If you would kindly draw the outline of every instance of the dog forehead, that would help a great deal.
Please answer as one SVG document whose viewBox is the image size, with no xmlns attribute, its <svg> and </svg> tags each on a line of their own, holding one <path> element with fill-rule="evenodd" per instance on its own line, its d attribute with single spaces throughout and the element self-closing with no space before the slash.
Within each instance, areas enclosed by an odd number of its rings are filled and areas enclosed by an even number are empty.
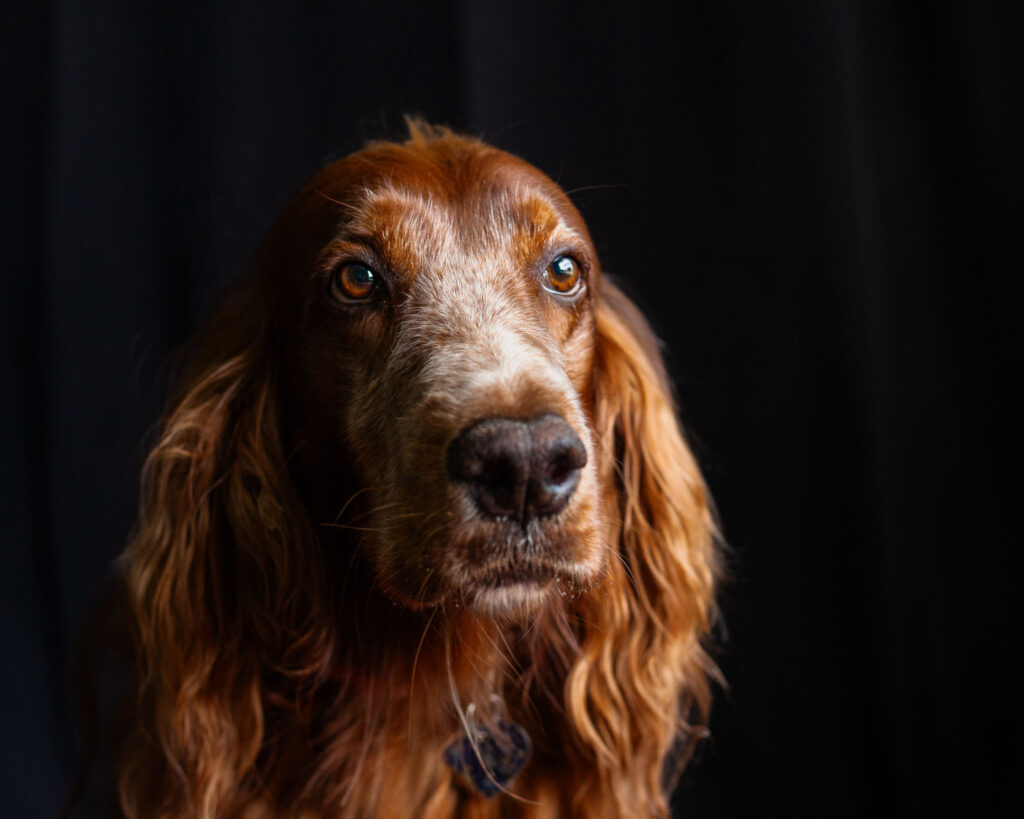
<svg viewBox="0 0 1024 819">
<path fill-rule="evenodd" d="M 339 218 L 331 241 L 341 237 L 369 243 L 399 254 L 404 262 L 428 261 L 444 250 L 468 249 L 519 250 L 527 254 L 562 232 L 567 243 L 590 246 L 588 233 L 581 217 L 564 192 L 540 170 L 521 159 L 475 139 L 447 133 L 427 139 L 414 138 L 405 143 L 379 142 L 326 167 L 312 181 L 312 189 L 318 194 L 313 203 Z"/>
<path fill-rule="evenodd" d="M 553 242 L 571 242 L 580 240 L 544 192 L 524 183 L 506 184 L 503 180 L 480 179 L 477 184 L 440 191 L 415 186 L 392 180 L 361 190 L 353 203 L 344 232 L 371 245 L 397 269 L 411 274 L 461 259 L 489 259 L 493 264 L 498 257 L 521 264 Z"/>
</svg>

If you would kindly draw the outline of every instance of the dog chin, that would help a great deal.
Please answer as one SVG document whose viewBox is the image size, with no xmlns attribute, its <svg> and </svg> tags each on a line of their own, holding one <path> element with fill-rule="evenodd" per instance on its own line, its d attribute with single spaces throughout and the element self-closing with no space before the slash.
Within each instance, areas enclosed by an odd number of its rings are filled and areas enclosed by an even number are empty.
<svg viewBox="0 0 1024 819">
<path fill-rule="evenodd" d="M 534 580 L 508 582 L 500 585 L 475 586 L 464 593 L 463 597 L 466 607 L 476 615 L 492 619 L 511 620 L 520 620 L 528 617 L 537 611 L 557 593 L 555 581 L 541 583 Z"/>
</svg>

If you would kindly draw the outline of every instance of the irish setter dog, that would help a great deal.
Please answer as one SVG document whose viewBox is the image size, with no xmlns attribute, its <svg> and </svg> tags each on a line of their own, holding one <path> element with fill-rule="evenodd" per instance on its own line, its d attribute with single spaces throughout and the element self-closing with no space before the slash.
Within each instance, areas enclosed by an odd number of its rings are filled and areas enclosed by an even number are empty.
<svg viewBox="0 0 1024 819">
<path fill-rule="evenodd" d="M 137 653 L 137 716 L 120 758 L 121 807 L 128 817 L 658 817 L 667 815 L 666 791 L 704 727 L 713 667 L 702 645 L 712 616 L 717 554 L 705 486 L 680 430 L 656 341 L 640 313 L 602 273 L 586 225 L 564 192 L 539 170 L 478 140 L 412 121 L 405 143 L 380 142 L 324 168 L 301 189 L 274 224 L 248 276 L 225 295 L 192 345 L 144 470 L 141 520 L 123 559 Z"/>
</svg>

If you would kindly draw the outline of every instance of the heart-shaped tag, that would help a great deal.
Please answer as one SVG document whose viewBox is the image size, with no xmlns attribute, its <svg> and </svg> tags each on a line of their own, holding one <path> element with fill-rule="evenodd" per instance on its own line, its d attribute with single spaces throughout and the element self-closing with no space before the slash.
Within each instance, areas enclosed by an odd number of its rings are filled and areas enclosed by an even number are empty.
<svg viewBox="0 0 1024 819">
<path fill-rule="evenodd" d="M 499 719 L 493 725 L 487 726 L 479 724 L 472 725 L 476 747 L 465 733 L 454 741 L 444 751 L 445 761 L 466 785 L 487 798 L 492 797 L 510 783 L 529 760 L 532 744 L 529 736 L 523 728 L 515 723 Z"/>
</svg>

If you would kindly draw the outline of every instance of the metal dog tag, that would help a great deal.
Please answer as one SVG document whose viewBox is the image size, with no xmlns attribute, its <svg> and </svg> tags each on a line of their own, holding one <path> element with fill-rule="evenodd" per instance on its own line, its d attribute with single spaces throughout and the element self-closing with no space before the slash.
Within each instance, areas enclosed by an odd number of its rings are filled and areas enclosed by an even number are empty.
<svg viewBox="0 0 1024 819">
<path fill-rule="evenodd" d="M 516 723 L 500 719 L 490 726 L 472 724 L 476 746 L 465 733 L 450 744 L 444 752 L 444 759 L 463 783 L 488 799 L 506 787 L 526 764 L 531 754 L 532 744 L 528 733 Z"/>
</svg>

